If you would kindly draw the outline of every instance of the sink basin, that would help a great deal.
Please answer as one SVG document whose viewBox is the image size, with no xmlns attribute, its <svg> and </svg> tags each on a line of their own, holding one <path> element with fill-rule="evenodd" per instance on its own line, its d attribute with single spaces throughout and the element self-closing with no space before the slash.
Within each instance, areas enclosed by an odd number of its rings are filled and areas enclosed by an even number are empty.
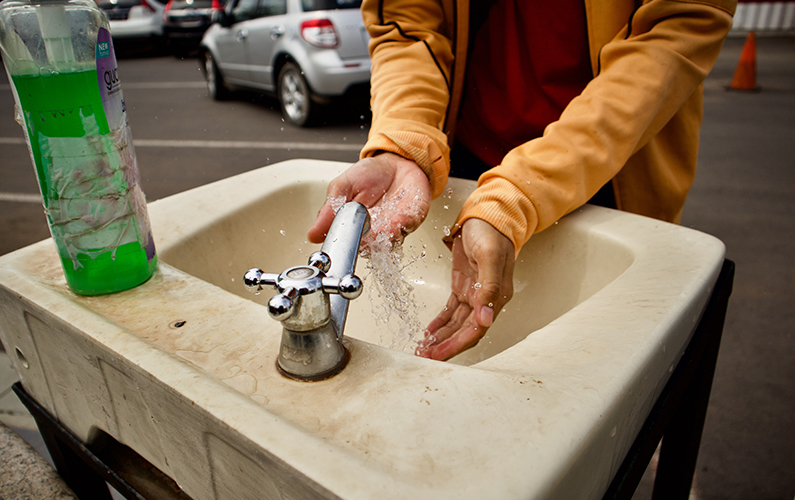
<svg viewBox="0 0 795 500">
<path fill-rule="evenodd" d="M 411 344 L 394 338 L 394 325 L 377 322 L 378 292 L 369 290 L 351 304 L 345 333 L 352 360 L 340 374 L 322 382 L 300 383 L 281 376 L 275 368 L 282 326 L 266 314 L 267 295 L 251 296 L 241 284 L 244 271 L 255 266 L 274 273 L 303 263 L 318 246 L 307 243 L 304 236 L 324 198 L 327 182 L 349 165 L 311 160 L 293 160 L 234 177 L 151 203 L 149 209 L 161 264 L 153 279 L 136 289 L 104 297 L 78 297 L 67 290 L 53 244 L 49 240 L 0 257 L 0 335 L 26 390 L 84 443 L 103 433 L 130 447 L 177 482 L 187 494 L 196 499 L 297 498 L 601 498 L 691 336 L 723 263 L 724 244 L 709 235 L 647 218 L 591 206 L 583 207 L 532 239 L 517 258 L 514 297 L 478 346 L 446 363 L 414 357 Z M 453 179 L 419 231 L 407 237 L 404 276 L 414 289 L 420 323 L 424 325 L 440 311 L 449 295 L 450 253 L 440 240 L 475 183 Z M 363 258 L 356 271 L 371 286 Z"/>
</svg>

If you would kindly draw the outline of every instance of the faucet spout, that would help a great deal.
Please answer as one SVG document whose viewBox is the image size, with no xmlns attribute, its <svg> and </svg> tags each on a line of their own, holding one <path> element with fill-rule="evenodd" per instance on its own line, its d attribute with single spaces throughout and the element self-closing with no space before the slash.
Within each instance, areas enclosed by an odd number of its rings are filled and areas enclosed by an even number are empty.
<svg viewBox="0 0 795 500">
<path fill-rule="evenodd" d="M 275 287 L 280 293 L 271 298 L 268 304 L 269 315 L 283 324 L 282 341 L 277 366 L 280 372 L 291 378 L 306 381 L 319 380 L 333 376 L 347 364 L 349 355 L 342 342 L 349 301 L 356 298 L 361 294 L 363 287 L 361 280 L 354 275 L 360 241 L 369 229 L 370 220 L 366 207 L 356 202 L 350 202 L 343 206 L 336 214 L 321 250 L 312 254 L 307 265 L 292 267 L 277 275 L 263 272 L 257 268 L 250 269 L 244 276 L 244 282 L 249 291 L 257 293 L 265 286 Z"/>
<path fill-rule="evenodd" d="M 320 251 L 330 256 L 331 264 L 328 274 L 332 276 L 345 276 L 354 274 L 361 240 L 367 233 L 370 227 L 370 219 L 367 209 L 361 204 L 357 202 L 348 202 L 338 210 Z M 341 340 L 343 333 L 348 309 L 349 301 L 340 295 L 334 295 L 330 297 L 331 309 L 331 321 L 338 336 Z"/>
</svg>

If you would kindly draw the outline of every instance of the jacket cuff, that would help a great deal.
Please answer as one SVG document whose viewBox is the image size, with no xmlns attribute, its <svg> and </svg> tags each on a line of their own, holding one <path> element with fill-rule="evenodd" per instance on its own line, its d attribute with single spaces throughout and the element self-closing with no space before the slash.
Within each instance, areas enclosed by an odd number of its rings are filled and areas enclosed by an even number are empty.
<svg viewBox="0 0 795 500">
<path fill-rule="evenodd" d="M 379 132 L 369 139 L 360 153 L 360 158 L 372 157 L 381 152 L 389 152 L 397 154 L 416 163 L 428 177 L 431 186 L 432 198 L 436 198 L 442 194 L 447 183 L 449 160 L 446 155 L 435 141 L 425 135 L 414 132 L 395 131 L 393 132 Z"/>
<path fill-rule="evenodd" d="M 538 217 L 536 209 L 531 200 L 517 187 L 509 181 L 503 178 L 492 178 L 483 182 L 469 197 L 465 203 L 450 233 L 445 239 L 446 243 L 451 244 L 456 234 L 467 219 L 476 218 L 486 221 L 511 240 L 515 250 L 515 257 L 517 257 L 522 247 L 530 238 L 538 226 Z"/>
</svg>

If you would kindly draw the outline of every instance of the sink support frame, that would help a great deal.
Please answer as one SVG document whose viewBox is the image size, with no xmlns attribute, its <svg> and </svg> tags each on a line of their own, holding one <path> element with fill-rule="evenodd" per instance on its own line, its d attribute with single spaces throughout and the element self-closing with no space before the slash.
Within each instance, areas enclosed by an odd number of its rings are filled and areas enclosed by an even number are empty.
<svg viewBox="0 0 795 500">
<path fill-rule="evenodd" d="M 734 262 L 727 259 L 724 263 L 706 308 L 685 351 L 602 499 L 627 500 L 631 499 L 658 445 L 662 443 L 653 492 L 653 499 L 687 499 L 691 488 L 729 299 L 731 294 L 735 270 Z M 18 381 L 13 386 L 14 391 L 34 418 L 58 472 L 78 496 L 85 499 L 111 499 L 104 482 L 109 483 L 127 499 L 158 499 L 189 500 L 188 496 L 167 476 L 130 449 L 117 443 L 100 447 L 83 444 L 65 428 L 25 391 Z"/>
<path fill-rule="evenodd" d="M 112 500 L 108 484 L 128 500 L 191 500 L 174 481 L 130 448 L 105 435 L 90 444 L 83 443 L 59 422 L 43 407 L 25 391 L 20 382 L 11 385 L 14 392 L 33 417 L 57 471 L 78 498 L 89 500 Z"/>
</svg>

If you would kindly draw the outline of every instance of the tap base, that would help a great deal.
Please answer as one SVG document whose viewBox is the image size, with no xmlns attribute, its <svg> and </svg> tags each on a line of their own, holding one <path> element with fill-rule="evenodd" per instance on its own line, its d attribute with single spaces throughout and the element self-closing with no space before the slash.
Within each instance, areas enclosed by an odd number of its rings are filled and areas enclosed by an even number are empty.
<svg viewBox="0 0 795 500">
<path fill-rule="evenodd" d="M 280 363 L 280 359 L 277 359 L 276 363 L 275 363 L 277 371 L 286 378 L 303 382 L 315 382 L 328 379 L 334 376 L 343 370 L 348 363 L 351 357 L 350 353 L 346 347 L 342 346 L 343 356 L 339 363 L 331 369 L 321 373 L 309 375 L 304 375 L 292 373 L 283 368 Z"/>
<path fill-rule="evenodd" d="M 331 323 L 309 332 L 298 332 L 284 328 L 282 332 L 282 341 L 277 363 L 281 373 L 293 379 L 309 381 L 320 380 L 331 377 L 345 367 L 350 356 Z"/>
</svg>

